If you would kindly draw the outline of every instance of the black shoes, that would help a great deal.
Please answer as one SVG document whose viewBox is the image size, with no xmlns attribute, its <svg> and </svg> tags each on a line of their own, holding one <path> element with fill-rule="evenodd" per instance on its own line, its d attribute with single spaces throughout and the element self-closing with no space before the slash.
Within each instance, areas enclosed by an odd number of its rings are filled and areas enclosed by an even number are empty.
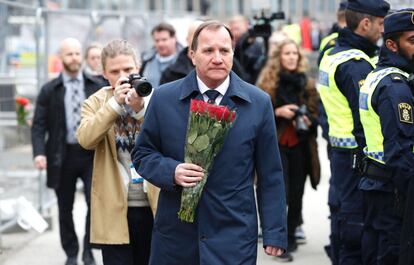
<svg viewBox="0 0 414 265">
<path fill-rule="evenodd" d="M 92 250 L 87 250 L 89 251 L 84 251 L 82 256 L 82 260 L 84 263 L 84 265 L 96 265 L 93 255 L 91 251 Z"/>
<path fill-rule="evenodd" d="M 65 263 L 65 265 L 77 265 L 77 257 L 68 257 Z"/>
<path fill-rule="evenodd" d="M 290 252 L 286 252 L 284 253 L 280 256 L 276 257 L 276 259 L 277 261 L 285 263 L 286 262 L 291 262 L 293 261 L 293 257 Z"/>
</svg>

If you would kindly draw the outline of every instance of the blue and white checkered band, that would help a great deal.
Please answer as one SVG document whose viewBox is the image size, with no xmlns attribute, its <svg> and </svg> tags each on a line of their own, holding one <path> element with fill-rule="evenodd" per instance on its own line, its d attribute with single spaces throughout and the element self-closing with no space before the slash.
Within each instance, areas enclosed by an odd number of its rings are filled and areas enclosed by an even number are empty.
<svg viewBox="0 0 414 265">
<path fill-rule="evenodd" d="M 378 82 L 387 75 L 391 73 L 398 73 L 403 75 L 404 77 L 406 74 L 406 73 L 397 68 L 393 67 L 389 67 L 379 71 L 377 75 L 376 75 L 374 79 L 373 78 L 369 84 L 370 88 L 372 86 Z"/>
<path fill-rule="evenodd" d="M 323 71 L 319 71 L 318 82 L 319 84 L 329 87 L 329 74 L 327 72 Z"/>
<path fill-rule="evenodd" d="M 362 93 L 361 91 L 359 98 L 359 108 L 364 110 L 368 110 L 368 99 L 369 95 L 365 93 Z"/>
<path fill-rule="evenodd" d="M 350 50 L 352 51 L 345 52 L 341 55 L 337 57 L 331 62 L 331 66 L 335 65 L 338 61 L 342 61 L 352 57 L 363 57 L 365 55 L 362 51 L 354 50 Z"/>
<path fill-rule="evenodd" d="M 354 137 L 350 138 L 342 138 L 329 136 L 330 143 L 333 147 L 348 148 L 354 148 L 358 146 L 356 141 Z"/>
<path fill-rule="evenodd" d="M 369 152 L 367 151 L 367 147 L 364 147 L 364 151 L 363 149 L 365 155 L 369 157 L 374 158 L 376 160 L 378 160 L 384 162 L 384 152 Z"/>
</svg>

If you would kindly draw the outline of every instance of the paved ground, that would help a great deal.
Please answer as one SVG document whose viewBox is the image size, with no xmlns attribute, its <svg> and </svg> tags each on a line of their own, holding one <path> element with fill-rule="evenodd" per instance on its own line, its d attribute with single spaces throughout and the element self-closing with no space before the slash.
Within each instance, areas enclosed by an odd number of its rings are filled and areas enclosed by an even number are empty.
<svg viewBox="0 0 414 265">
<path fill-rule="evenodd" d="M 307 244 L 301 245 L 297 251 L 293 254 L 295 260 L 290 264 L 299 265 L 307 265 L 311 264 L 324 265 L 328 265 L 329 261 L 324 252 L 323 247 L 328 241 L 329 230 L 327 199 L 329 168 L 325 150 L 325 144 L 323 141 L 320 146 L 320 155 L 322 166 L 322 182 L 319 186 L 317 192 L 311 189 L 307 182 L 304 200 L 304 227 L 307 237 Z M 60 246 L 58 231 L 56 223 L 56 207 L 52 207 L 51 214 L 53 222 L 52 230 L 46 232 L 40 235 L 33 231 L 26 233 L 16 233 L 3 235 L 1 243 L 2 248 L 2 253 L 0 253 L 0 264 L 5 265 L 59 265 L 64 264 L 65 259 L 64 254 Z M 84 199 L 80 192 L 77 196 L 74 213 L 78 233 L 83 235 L 85 210 Z M 257 264 L 261 265 L 278 264 L 278 261 L 265 255 L 261 246 L 259 243 L 258 250 L 258 260 Z M 27 150 L 23 149 L 24 155 L 16 155 L 19 161 L 24 158 L 30 160 L 30 154 Z M 99 251 L 94 252 L 99 265 L 102 263 Z M 10 164 L 14 157 L 6 154 Z M 7 165 L 2 163 L 0 171 L 4 169 Z M 34 176 L 37 173 L 32 170 Z"/>
</svg>

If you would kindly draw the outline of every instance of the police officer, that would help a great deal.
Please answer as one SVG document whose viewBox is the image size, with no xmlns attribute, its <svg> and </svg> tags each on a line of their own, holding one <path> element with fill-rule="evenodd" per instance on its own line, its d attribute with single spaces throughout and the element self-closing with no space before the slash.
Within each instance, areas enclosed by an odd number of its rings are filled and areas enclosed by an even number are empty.
<svg viewBox="0 0 414 265">
<path fill-rule="evenodd" d="M 347 27 L 339 31 L 339 35 L 335 47 L 325 54 L 320 65 L 318 85 L 322 101 L 327 112 L 329 128 L 329 141 L 332 147 L 331 154 L 331 165 L 332 183 L 339 197 L 339 211 L 338 222 L 340 241 L 339 264 L 362 264 L 361 255 L 361 240 L 363 223 L 362 204 L 362 195 L 358 188 L 360 177 L 358 169 L 359 161 L 363 158 L 362 147 L 366 146 L 362 127 L 360 123 L 358 106 L 359 90 L 367 75 L 374 67 L 370 57 L 374 57 L 378 49 L 376 45 L 383 31 L 383 19 L 386 15 L 390 7 L 388 3 L 382 0 L 349 0 L 345 14 Z"/>
<path fill-rule="evenodd" d="M 401 230 L 404 199 L 406 195 L 409 181 L 414 175 L 414 156 L 413 151 L 414 137 L 413 114 L 413 94 L 407 79 L 414 70 L 414 9 L 407 9 L 397 11 L 387 16 L 384 21 L 384 44 L 381 50 L 378 64 L 375 70 L 368 75 L 360 93 L 360 115 L 366 138 L 367 147 L 363 149 L 367 157 L 360 186 L 363 191 L 364 203 L 364 225 L 362 247 L 364 264 L 398 264 L 399 244 Z"/>
<path fill-rule="evenodd" d="M 330 185 L 329 188 L 328 203 L 330 211 L 331 229 L 330 240 L 329 245 L 325 246 L 325 250 L 331 261 L 333 265 L 337 265 L 339 262 L 339 233 L 337 225 L 339 221 L 337 221 L 339 209 L 339 199 L 335 190 L 334 185 Z M 320 64 L 320 62 L 324 54 L 330 49 L 334 47 L 339 34 L 338 31 L 346 26 L 345 13 L 347 1 L 341 1 L 337 13 L 337 21 L 332 27 L 328 35 L 321 40 L 319 51 L 319 56 L 317 61 L 318 67 Z M 319 113 L 319 123 L 322 129 L 322 137 L 328 141 L 327 149 L 328 159 L 330 158 L 330 151 L 331 147 L 329 143 L 329 137 L 328 135 L 329 129 L 326 112 L 324 107 L 320 99 L 318 103 Z M 330 178 L 330 182 L 333 180 Z"/>
<path fill-rule="evenodd" d="M 347 0 L 340 2 L 339 7 L 337 11 L 337 22 L 333 24 L 333 25 L 328 34 L 321 40 L 319 50 L 319 56 L 317 61 L 318 65 L 319 65 L 322 58 L 325 52 L 330 49 L 334 47 L 339 34 L 339 30 L 344 28 L 345 26 L 346 28 L 345 12 L 347 4 Z"/>
</svg>

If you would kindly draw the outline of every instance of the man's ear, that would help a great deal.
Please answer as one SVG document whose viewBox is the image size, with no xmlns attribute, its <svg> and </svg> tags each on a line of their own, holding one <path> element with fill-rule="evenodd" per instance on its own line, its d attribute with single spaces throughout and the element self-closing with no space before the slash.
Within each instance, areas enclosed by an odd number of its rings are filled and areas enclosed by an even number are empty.
<svg viewBox="0 0 414 265">
<path fill-rule="evenodd" d="M 388 40 L 385 40 L 385 46 L 391 51 L 395 53 L 398 52 L 398 43 L 390 39 L 386 39 Z"/>
<path fill-rule="evenodd" d="M 364 33 L 370 30 L 371 24 L 372 23 L 370 19 L 368 18 L 364 18 L 360 21 L 360 25 L 359 26 Z"/>
<path fill-rule="evenodd" d="M 190 56 L 193 64 L 195 67 L 194 53 L 196 53 L 192 50 L 190 50 Z"/>
</svg>

